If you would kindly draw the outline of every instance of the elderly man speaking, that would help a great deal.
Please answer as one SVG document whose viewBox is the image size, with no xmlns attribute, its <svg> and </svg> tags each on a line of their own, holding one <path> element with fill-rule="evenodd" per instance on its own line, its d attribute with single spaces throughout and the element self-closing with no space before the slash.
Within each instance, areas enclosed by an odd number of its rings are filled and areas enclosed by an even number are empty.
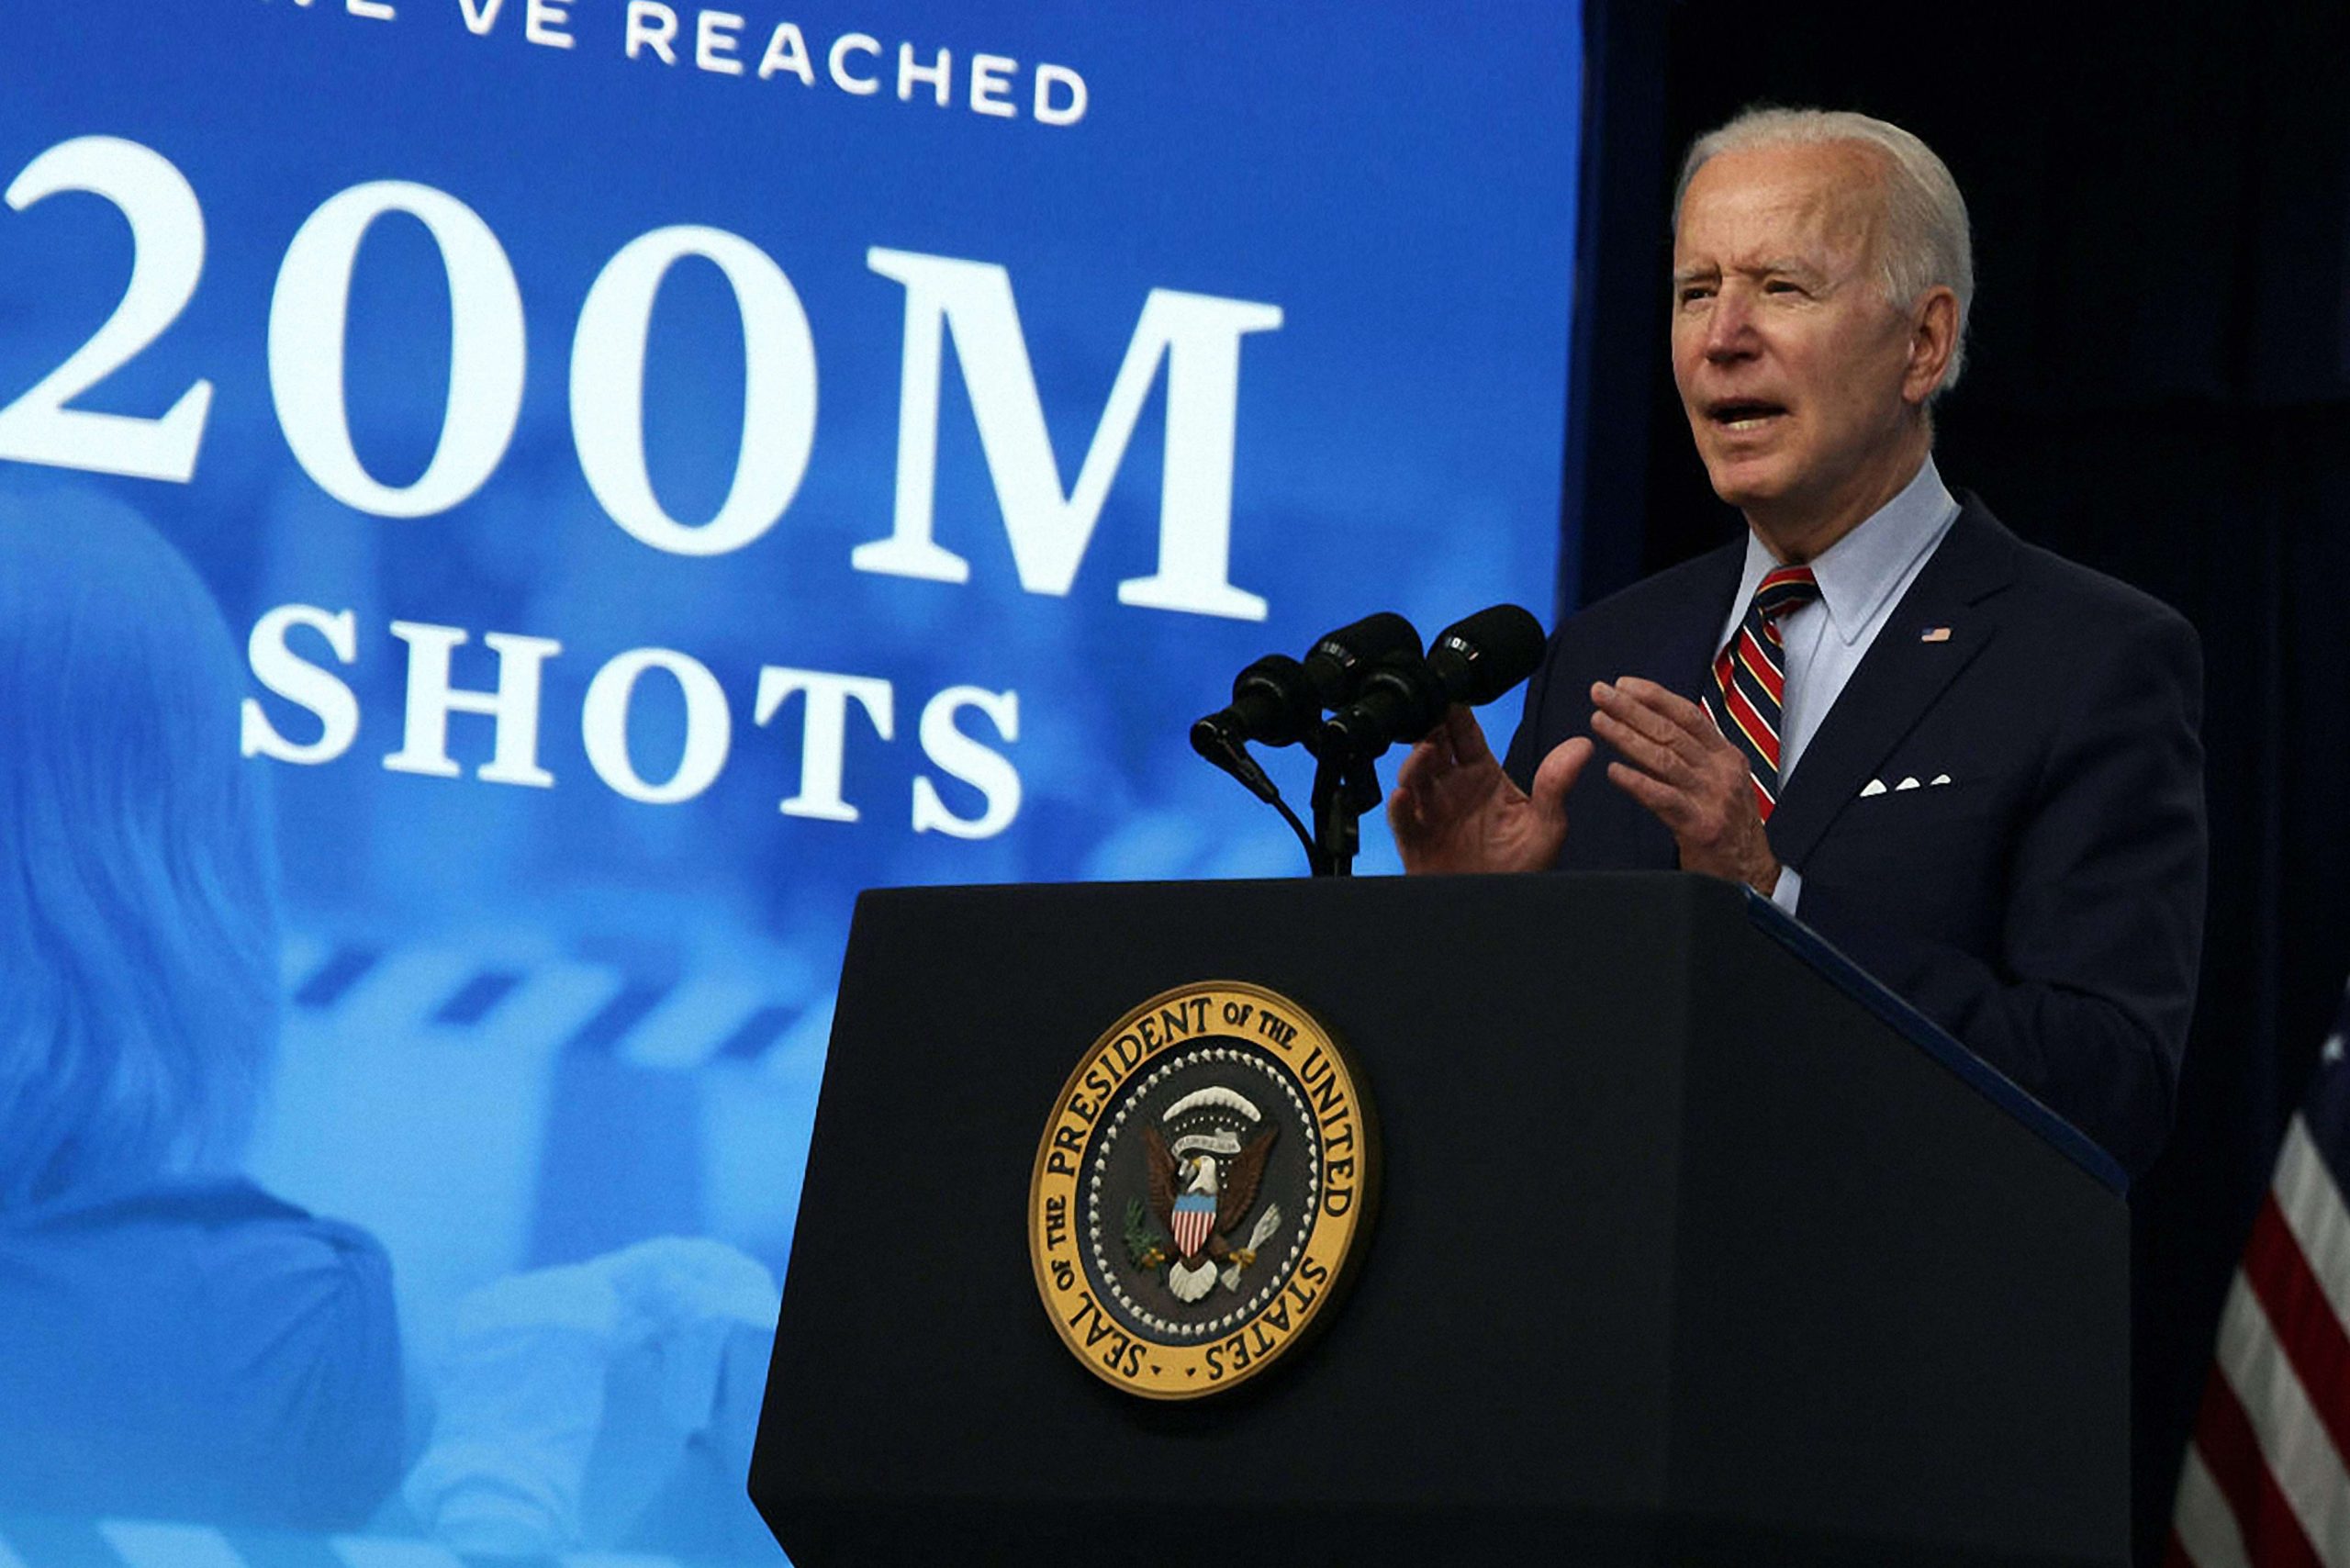
<svg viewBox="0 0 2350 1568">
<path fill-rule="evenodd" d="M 1676 213 L 1670 340 L 1674 378 L 1715 491 L 1745 515 L 1743 540 L 1636 585 L 1572 618 L 1552 639 L 1505 766 L 1463 709 L 1412 752 L 1388 808 L 1409 871 L 1683 868 L 1747 883 L 1806 922 L 2137 1171 L 2166 1137 L 2199 962 L 2205 868 L 2199 643 L 2182 618 L 2137 591 L 2019 541 L 1972 495 L 1954 499 L 1933 464 L 1931 404 L 1958 379 L 1974 280 L 1965 207 L 1946 167 L 1900 128 L 1856 114 L 1759 109 L 1697 140 L 1684 165 Z"/>
</svg>

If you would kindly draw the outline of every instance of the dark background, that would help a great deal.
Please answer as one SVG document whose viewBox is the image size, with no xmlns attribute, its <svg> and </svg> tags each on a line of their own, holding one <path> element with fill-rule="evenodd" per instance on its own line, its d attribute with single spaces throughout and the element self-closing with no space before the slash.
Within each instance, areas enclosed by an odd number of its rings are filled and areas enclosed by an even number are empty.
<svg viewBox="0 0 2350 1568">
<path fill-rule="evenodd" d="M 2019 534 L 2150 590 L 2188 615 L 2204 639 L 2212 877 L 2200 997 L 2171 1147 L 2135 1191 L 2136 1517 L 2141 1560 L 2157 1555 L 2224 1293 L 2278 1141 L 2338 1003 L 2350 951 L 2350 6 L 1970 6 L 1959 11 L 1840 3 L 1767 11 L 1745 0 L 1587 0 L 1588 86 L 1574 371 L 1565 501 L 1570 540 L 1581 527 L 1585 600 L 1729 537 L 1739 520 L 1714 498 L 1692 450 L 1664 353 L 1670 185 L 1692 138 L 1754 102 L 1860 109 L 1920 134 L 1950 164 L 1971 208 L 1979 276 L 1964 382 L 1941 406 L 1937 461 L 1952 487 L 1975 489 Z"/>
</svg>

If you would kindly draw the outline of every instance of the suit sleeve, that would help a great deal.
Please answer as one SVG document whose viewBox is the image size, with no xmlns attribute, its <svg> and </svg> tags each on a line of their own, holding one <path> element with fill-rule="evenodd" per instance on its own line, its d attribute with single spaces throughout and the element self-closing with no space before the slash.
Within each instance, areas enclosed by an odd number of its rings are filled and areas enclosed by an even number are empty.
<svg viewBox="0 0 2350 1568">
<path fill-rule="evenodd" d="M 1564 656 L 1564 627 L 1549 639 L 1544 657 L 1528 682 L 1520 719 L 1504 756 L 1504 770 L 1521 790 L 1530 791 L 1534 774 L 1550 747 L 1566 738 L 1547 711 L 1554 673 Z"/>
<path fill-rule="evenodd" d="M 2205 897 L 2206 844 L 2199 724 L 2202 689 L 2199 646 L 2186 622 L 2165 611 L 2109 644 L 2101 666 L 2080 672 L 2051 671 L 2051 686 L 2076 678 L 2014 838 L 1996 961 L 1920 936 L 1856 890 L 1807 877 L 1802 897 L 1802 918 L 1988 1061 L 2108 1149 L 2134 1176 L 2152 1161 L 2170 1129 L 2178 1070 L 2193 1007 Z"/>
</svg>

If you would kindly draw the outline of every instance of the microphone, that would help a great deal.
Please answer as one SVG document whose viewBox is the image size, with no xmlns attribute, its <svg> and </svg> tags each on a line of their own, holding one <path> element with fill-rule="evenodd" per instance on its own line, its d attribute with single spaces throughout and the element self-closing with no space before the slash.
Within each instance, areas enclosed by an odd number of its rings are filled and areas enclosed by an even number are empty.
<svg viewBox="0 0 2350 1568">
<path fill-rule="evenodd" d="M 1273 803 L 1279 792 L 1248 752 L 1245 744 L 1253 738 L 1273 745 L 1288 745 L 1304 738 L 1322 712 L 1300 662 L 1281 654 L 1266 655 L 1244 669 L 1234 682 L 1232 705 L 1196 722 L 1190 733 L 1193 749 L 1212 764 L 1235 777 L 1260 799 Z"/>
<path fill-rule="evenodd" d="M 1247 750 L 1249 740 L 1282 747 L 1310 737 L 1323 711 L 1352 700 L 1369 670 L 1384 658 L 1406 655 L 1417 660 L 1421 645 L 1417 632 L 1400 615 L 1382 611 L 1323 635 L 1302 662 L 1279 654 L 1266 655 L 1245 668 L 1235 680 L 1232 704 L 1194 722 L 1190 736 L 1194 751 L 1267 802 L 1279 805 L 1278 790 Z"/>
<path fill-rule="evenodd" d="M 1393 742 L 1416 740 L 1436 728 L 1451 704 L 1482 705 L 1496 700 L 1530 675 L 1541 661 L 1545 640 L 1540 625 L 1528 610 L 1505 603 L 1475 613 L 1440 633 L 1425 659 L 1392 657 L 1376 665 L 1361 678 L 1360 697 L 1335 713 L 1323 726 L 1316 745 L 1326 754 L 1362 760 L 1378 757 Z"/>
<path fill-rule="evenodd" d="M 1419 634 L 1406 619 L 1393 612 L 1378 612 L 1323 635 L 1303 660 L 1303 673 L 1321 708 L 1337 709 L 1353 700 L 1371 670 L 1391 658 L 1406 657 L 1416 662 L 1423 653 Z"/>
</svg>

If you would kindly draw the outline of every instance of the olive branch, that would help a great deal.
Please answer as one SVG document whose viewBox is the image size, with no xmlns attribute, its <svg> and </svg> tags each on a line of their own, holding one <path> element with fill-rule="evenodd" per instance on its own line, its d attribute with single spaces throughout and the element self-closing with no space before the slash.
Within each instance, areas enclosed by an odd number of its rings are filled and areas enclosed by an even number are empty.
<svg viewBox="0 0 2350 1568">
<path fill-rule="evenodd" d="M 1131 1199 L 1125 1210 L 1124 1241 L 1131 1260 L 1137 1269 L 1154 1271 L 1169 1260 L 1167 1239 L 1147 1224 L 1145 1206 L 1139 1199 Z"/>
</svg>

